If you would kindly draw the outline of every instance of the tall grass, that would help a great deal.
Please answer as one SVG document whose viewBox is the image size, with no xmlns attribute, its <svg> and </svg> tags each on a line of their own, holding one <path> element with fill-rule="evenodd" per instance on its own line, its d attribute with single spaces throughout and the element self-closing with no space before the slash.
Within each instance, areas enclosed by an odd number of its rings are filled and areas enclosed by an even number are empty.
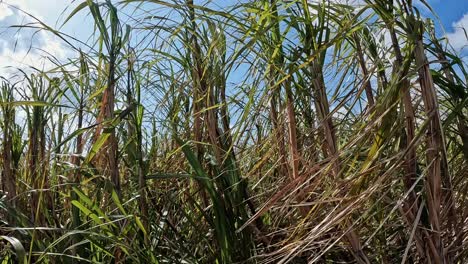
<svg viewBox="0 0 468 264">
<path fill-rule="evenodd" d="M 418 9 L 407 1 L 368 0 L 358 6 L 329 1 L 281 0 L 241 1 L 220 7 L 216 2 L 139 0 L 111 1 L 86 0 L 70 11 L 64 23 L 86 13 L 95 25 L 87 45 L 33 18 L 19 30 L 39 29 L 59 37 L 78 54 L 49 69 L 17 69 L 21 80 L 13 81 L 3 75 L 0 89 L 1 173 L 0 230 L 2 263 L 420 263 L 463 263 L 468 256 L 467 232 L 468 82 L 466 64 L 436 32 L 434 22 L 421 16 Z"/>
</svg>

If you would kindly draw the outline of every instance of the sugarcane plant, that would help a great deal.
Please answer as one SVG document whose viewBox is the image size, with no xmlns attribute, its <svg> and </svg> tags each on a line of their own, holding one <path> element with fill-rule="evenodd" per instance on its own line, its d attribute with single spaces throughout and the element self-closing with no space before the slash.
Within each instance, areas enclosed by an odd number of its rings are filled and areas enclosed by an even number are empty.
<svg viewBox="0 0 468 264">
<path fill-rule="evenodd" d="M 220 3 L 214 1 L 84 0 L 62 17 L 62 25 L 82 16 L 93 21 L 89 40 L 78 40 L 25 11 L 28 23 L 13 26 L 19 30 L 39 30 L 55 36 L 69 48 L 66 61 L 50 57 L 45 67 L 16 69 L 2 75 L 0 86 L 0 189 L 0 258 L 2 263 L 392 263 L 462 263 L 468 257 L 467 220 L 468 98 L 466 60 L 448 44 L 435 21 L 422 15 L 435 13 L 425 1 L 382 0 L 346 1 L 267 0 Z"/>
</svg>

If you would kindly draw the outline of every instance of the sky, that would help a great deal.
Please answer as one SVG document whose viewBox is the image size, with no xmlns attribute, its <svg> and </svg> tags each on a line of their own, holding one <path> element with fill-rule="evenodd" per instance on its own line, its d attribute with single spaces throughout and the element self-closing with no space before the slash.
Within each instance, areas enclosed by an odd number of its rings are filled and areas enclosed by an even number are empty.
<svg viewBox="0 0 468 264">
<path fill-rule="evenodd" d="M 437 14 L 439 18 L 438 19 L 442 25 L 449 40 L 454 49 L 459 52 L 466 57 L 468 54 L 468 0 L 427 0 L 433 9 Z M 438 32 L 442 35 L 444 33 Z"/>
<path fill-rule="evenodd" d="M 75 1 L 59 0 L 4 0 L 0 2 L 0 75 L 4 76 L 8 73 L 16 71 L 10 67 L 19 68 L 23 68 L 26 66 L 32 66 L 42 69 L 50 67 L 54 65 L 44 57 L 51 55 L 59 60 L 63 60 L 69 56 L 71 51 L 65 44 L 52 34 L 46 32 L 33 29 L 21 29 L 14 26 L 23 25 L 30 25 L 35 20 L 22 12 L 24 11 L 53 27 L 58 29 L 57 21 L 63 21 L 63 15 L 61 15 L 69 5 L 76 5 Z M 77 18 L 66 27 L 67 33 L 86 33 L 83 27 L 78 26 L 80 21 Z M 81 19 L 84 21 L 84 15 Z"/>
<path fill-rule="evenodd" d="M 66 45 L 52 34 L 41 31 L 18 29 L 10 26 L 29 23 L 31 19 L 26 17 L 21 11 L 13 7 L 17 7 L 31 14 L 47 24 L 79 39 L 86 42 L 93 29 L 92 21 L 87 12 L 82 12 L 68 22 L 65 26 L 61 27 L 64 20 L 68 15 L 82 0 L 0 0 L 0 75 L 5 75 L 5 72 L 13 71 L 9 67 L 22 67 L 29 65 L 40 68 L 46 68 L 51 66 L 51 62 L 44 59 L 44 55 L 48 54 L 62 60 L 74 55 Z M 468 0 L 426 0 L 433 8 L 438 15 L 444 30 L 439 30 L 439 36 L 446 35 L 454 49 L 466 58 L 468 54 Z M 421 14 L 430 16 L 429 12 L 421 6 Z M 226 4 L 225 0 L 215 0 L 215 3 L 220 1 Z M 359 2 L 361 0 L 347 0 Z"/>
</svg>

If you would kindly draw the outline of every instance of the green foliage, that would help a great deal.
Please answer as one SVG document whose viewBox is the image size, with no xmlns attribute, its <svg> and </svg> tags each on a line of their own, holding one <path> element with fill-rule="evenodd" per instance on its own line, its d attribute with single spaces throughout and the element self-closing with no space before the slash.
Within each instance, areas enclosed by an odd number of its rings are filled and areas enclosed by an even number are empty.
<svg viewBox="0 0 468 264">
<path fill-rule="evenodd" d="M 228 7 L 219 7 L 213 2 L 137 0 L 115 1 L 86 0 L 68 12 L 63 24 L 82 15 L 95 23 L 92 38 L 85 44 L 40 22 L 15 27 L 21 30 L 39 28 L 60 37 L 77 54 L 49 69 L 18 69 L 19 81 L 3 75 L 0 90 L 1 165 L 0 234 L 0 263 L 381 263 L 405 262 L 424 263 L 436 258 L 442 263 L 462 263 L 468 256 L 467 231 L 468 79 L 465 62 L 436 35 L 433 21 L 422 19 L 411 1 L 368 1 L 356 6 L 329 1 L 283 0 L 239 1 Z"/>
</svg>

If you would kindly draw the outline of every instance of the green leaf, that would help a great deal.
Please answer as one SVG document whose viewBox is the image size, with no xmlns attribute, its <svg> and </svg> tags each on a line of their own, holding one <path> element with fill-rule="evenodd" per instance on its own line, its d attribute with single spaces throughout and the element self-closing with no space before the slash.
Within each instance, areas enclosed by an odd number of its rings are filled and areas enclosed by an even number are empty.
<svg viewBox="0 0 468 264">
<path fill-rule="evenodd" d="M 20 263 L 27 263 L 26 257 L 26 253 L 25 249 L 20 241 L 16 238 L 8 236 L 0 236 L 0 238 L 1 238 L 9 242 L 13 247 L 14 248 L 17 260 Z"/>
<path fill-rule="evenodd" d="M 91 161 L 95 156 L 101 149 L 104 145 L 108 138 L 110 137 L 111 133 L 107 132 L 103 132 L 105 133 L 102 133 L 93 145 L 90 150 L 86 158 L 86 163 L 90 163 Z"/>
<path fill-rule="evenodd" d="M 137 225 L 144 234 L 146 236 L 147 236 L 147 232 L 146 229 L 145 229 L 143 224 L 138 216 L 135 216 L 135 221 Z"/>
<path fill-rule="evenodd" d="M 117 193 L 113 188 L 111 196 L 112 198 L 112 199 L 121 212 L 122 214 L 127 215 L 127 214 L 120 201 L 120 198 L 119 198 Z"/>
<path fill-rule="evenodd" d="M 70 14 L 65 20 L 62 25 L 63 26 L 73 17 L 79 12 L 83 9 L 88 6 L 88 2 L 86 1 L 82 3 L 77 6 Z"/>
</svg>

